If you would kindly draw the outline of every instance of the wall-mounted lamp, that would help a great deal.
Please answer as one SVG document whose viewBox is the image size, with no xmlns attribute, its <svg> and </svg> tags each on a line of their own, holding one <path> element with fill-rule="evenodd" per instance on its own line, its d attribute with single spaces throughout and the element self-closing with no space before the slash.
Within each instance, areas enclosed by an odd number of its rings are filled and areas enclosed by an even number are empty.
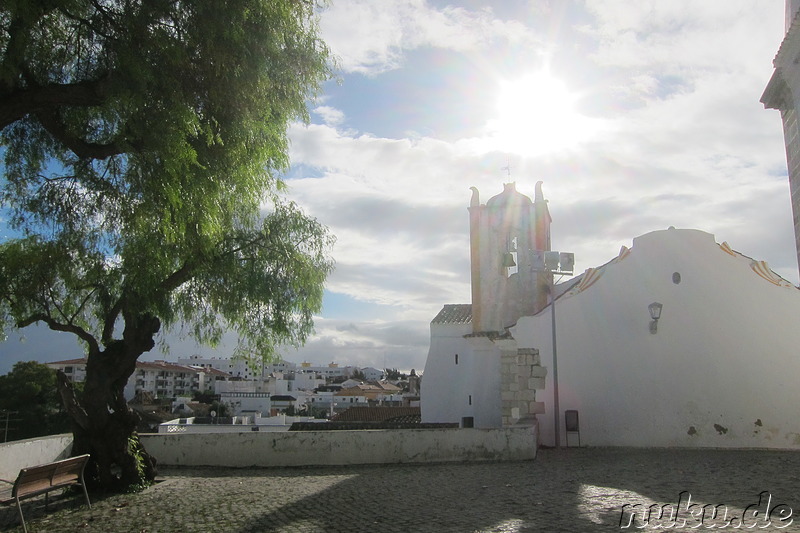
<svg viewBox="0 0 800 533">
<path fill-rule="evenodd" d="M 663 305 L 658 302 L 654 302 L 648 305 L 648 309 L 652 320 L 649 325 L 651 335 L 657 333 L 657 325 L 660 318 Z"/>
</svg>

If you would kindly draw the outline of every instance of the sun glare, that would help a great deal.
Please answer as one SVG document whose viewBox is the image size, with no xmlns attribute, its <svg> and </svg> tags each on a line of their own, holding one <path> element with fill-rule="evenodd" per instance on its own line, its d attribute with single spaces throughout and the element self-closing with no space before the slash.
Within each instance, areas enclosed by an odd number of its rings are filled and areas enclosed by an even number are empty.
<svg viewBox="0 0 800 533">
<path fill-rule="evenodd" d="M 576 110 L 577 94 L 572 91 L 561 81 L 553 76 L 545 69 L 517 79 L 501 82 L 497 103 L 497 117 L 488 124 L 489 132 L 495 148 L 524 155 L 531 155 L 557 151 L 573 147 L 590 138 L 597 132 L 599 121 L 581 114 Z"/>
</svg>

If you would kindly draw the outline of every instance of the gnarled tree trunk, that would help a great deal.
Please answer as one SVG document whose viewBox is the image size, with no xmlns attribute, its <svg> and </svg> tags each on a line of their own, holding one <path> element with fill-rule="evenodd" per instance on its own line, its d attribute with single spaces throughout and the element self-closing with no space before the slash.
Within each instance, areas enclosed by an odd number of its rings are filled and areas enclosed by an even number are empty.
<svg viewBox="0 0 800 533">
<path fill-rule="evenodd" d="M 82 397 L 77 397 L 71 384 L 63 373 L 59 372 L 59 389 L 66 409 L 73 420 L 73 455 L 88 453 L 92 455 L 87 470 L 87 480 L 100 488 L 113 491 L 124 490 L 132 486 L 141 486 L 154 480 L 156 473 L 156 460 L 148 454 L 139 441 L 136 429 L 138 416 L 128 407 L 124 397 L 124 389 L 130 376 L 134 373 L 136 361 L 140 355 L 154 346 L 153 337 L 159 328 L 158 318 L 150 317 L 139 317 L 135 320 L 127 320 L 123 340 L 116 340 L 108 344 L 105 350 L 88 354 L 85 383 Z"/>
</svg>

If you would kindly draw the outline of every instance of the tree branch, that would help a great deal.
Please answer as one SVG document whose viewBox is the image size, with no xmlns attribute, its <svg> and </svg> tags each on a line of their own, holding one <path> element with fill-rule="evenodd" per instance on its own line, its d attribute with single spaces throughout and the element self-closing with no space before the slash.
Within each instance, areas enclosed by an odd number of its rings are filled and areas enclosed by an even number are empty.
<svg viewBox="0 0 800 533">
<path fill-rule="evenodd" d="M 68 18 L 78 22 L 90 30 L 106 39 L 111 40 L 113 36 L 104 32 L 89 20 L 74 14 L 67 10 L 64 6 L 61 6 L 57 9 Z M 105 11 L 100 8 L 96 3 L 92 2 L 92 3 L 95 8 L 101 15 L 104 19 L 117 29 L 119 28 L 115 21 L 109 17 Z"/>
<path fill-rule="evenodd" d="M 181 267 L 166 278 L 159 284 L 159 290 L 165 293 L 169 293 L 181 286 L 184 283 L 191 279 L 195 272 L 197 261 L 191 262 L 187 260 Z"/>
<path fill-rule="evenodd" d="M 52 109 L 35 112 L 35 114 L 42 126 L 56 139 L 63 144 L 76 155 L 83 159 L 105 159 L 112 156 L 124 153 L 126 150 L 120 142 L 114 142 L 106 144 L 90 143 L 68 131 L 57 111 Z"/>
<path fill-rule="evenodd" d="M 100 349 L 96 339 L 88 332 L 79 326 L 72 324 L 63 324 L 58 322 L 51 317 L 44 314 L 35 314 L 17 322 L 16 327 L 21 329 L 37 322 L 43 322 L 52 330 L 72 333 L 76 335 L 88 345 L 89 349 L 88 351 L 90 356 L 95 353 L 99 353 Z"/>
<path fill-rule="evenodd" d="M 26 50 L 29 43 L 31 28 L 50 11 L 54 9 L 55 5 L 45 6 L 40 5 L 23 14 L 17 13 L 11 20 L 6 31 L 8 35 L 5 51 L 2 55 L 3 59 L 0 69 L 0 87 L 6 92 L 17 86 L 26 58 Z"/>
<path fill-rule="evenodd" d="M 62 106 L 97 106 L 102 104 L 108 99 L 111 75 L 107 74 L 95 80 L 86 80 L 74 83 L 60 84 L 53 83 L 44 85 L 34 84 L 26 88 L 12 90 L 6 94 L 0 94 L 0 130 L 30 114 L 52 110 Z"/>
<path fill-rule="evenodd" d="M 116 321 L 122 311 L 123 303 L 123 296 L 105 313 L 105 319 L 101 336 L 101 339 L 104 345 L 108 345 L 113 339 L 113 332 Z"/>
<path fill-rule="evenodd" d="M 75 422 L 77 424 L 84 429 L 88 429 L 89 425 L 89 417 L 85 410 L 77 399 L 75 393 L 72 383 L 61 370 L 57 370 L 57 378 L 58 390 L 65 408 Z"/>
<path fill-rule="evenodd" d="M 82 312 L 85 306 L 89 300 L 97 290 L 96 287 L 89 291 L 78 306 L 76 310 L 68 319 L 69 322 L 73 322 L 76 317 Z"/>
</svg>

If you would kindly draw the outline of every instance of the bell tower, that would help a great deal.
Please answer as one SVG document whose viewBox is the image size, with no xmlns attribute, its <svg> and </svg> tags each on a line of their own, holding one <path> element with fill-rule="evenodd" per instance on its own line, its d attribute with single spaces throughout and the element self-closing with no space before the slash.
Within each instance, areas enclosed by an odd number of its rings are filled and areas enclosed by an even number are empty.
<svg viewBox="0 0 800 533">
<path fill-rule="evenodd" d="M 471 273 L 472 297 L 472 321 L 473 333 L 486 332 L 500 332 L 512 325 L 522 316 L 535 314 L 547 304 L 547 292 L 552 274 L 534 270 L 533 251 L 550 251 L 550 214 L 541 189 L 542 182 L 537 182 L 534 202 L 527 196 L 516 191 L 515 183 L 505 183 L 503 192 L 491 198 L 484 204 L 480 204 L 478 189 L 474 188 L 469 210 L 470 220 Z"/>
<path fill-rule="evenodd" d="M 787 160 L 798 264 L 800 267 L 800 126 L 798 122 L 798 111 L 800 107 L 800 66 L 796 59 L 800 54 L 800 0 L 786 0 L 785 7 L 786 17 L 785 21 L 786 35 L 773 61 L 775 70 L 760 100 L 767 109 L 779 109 L 782 119 Z"/>
</svg>

